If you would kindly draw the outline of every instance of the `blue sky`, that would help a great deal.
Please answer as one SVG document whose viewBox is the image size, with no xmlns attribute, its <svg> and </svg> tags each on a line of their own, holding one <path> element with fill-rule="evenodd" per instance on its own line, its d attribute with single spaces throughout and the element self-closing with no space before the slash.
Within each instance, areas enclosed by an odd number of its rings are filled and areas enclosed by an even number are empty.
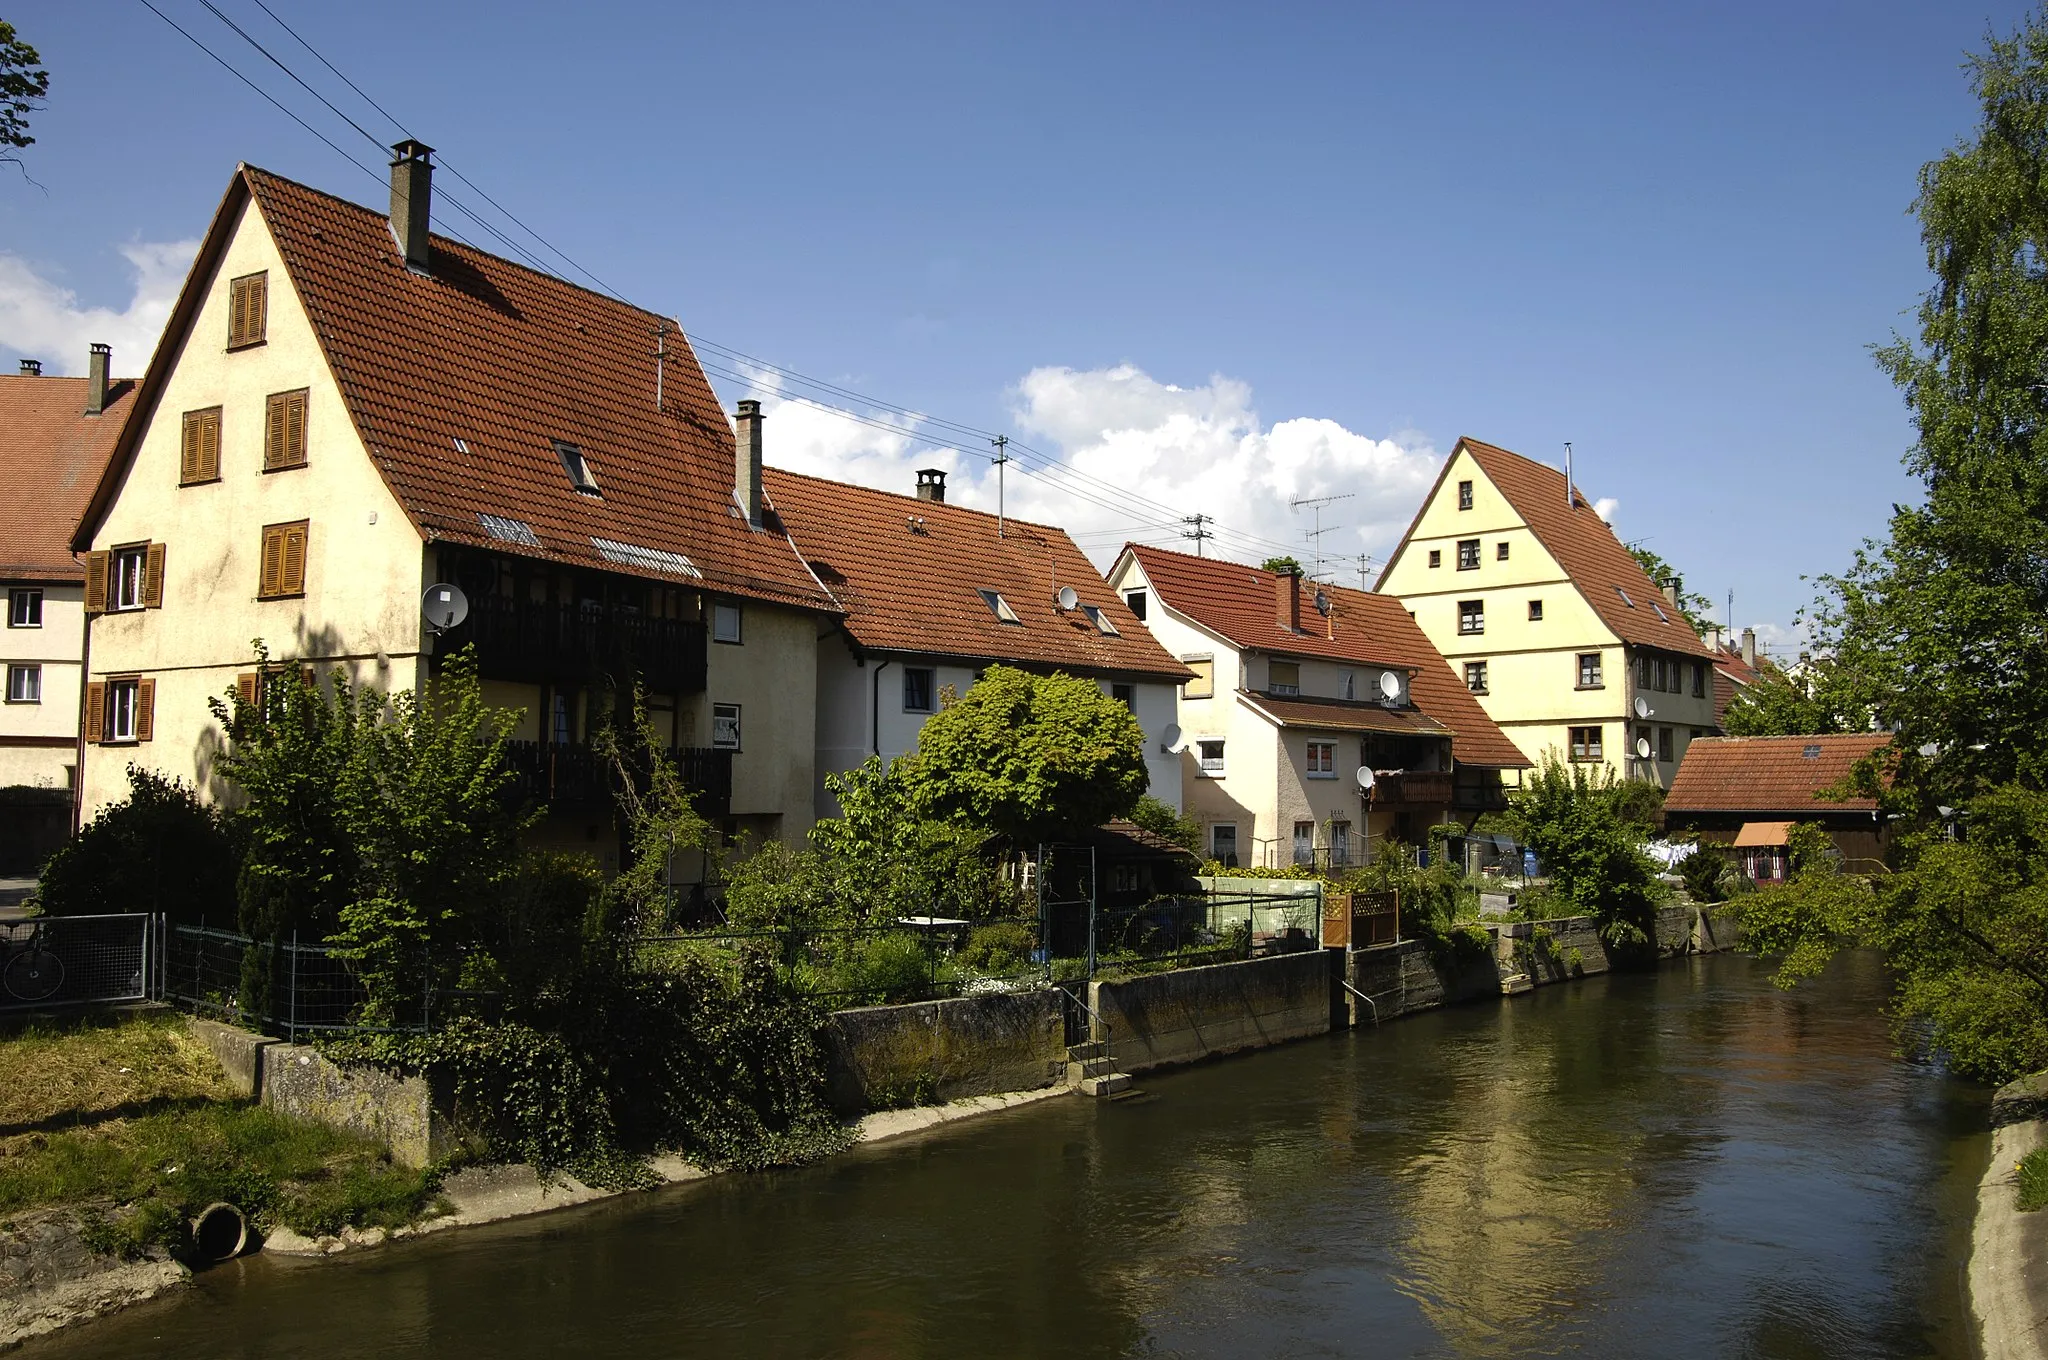
<svg viewBox="0 0 2048 1360">
<path fill-rule="evenodd" d="M 1717 602 L 1734 590 L 1736 622 L 1784 627 L 1811 592 L 1799 577 L 1839 568 L 1912 487 L 1898 465 L 1910 428 L 1867 348 L 1909 321 L 1926 273 L 1909 207 L 1919 166 L 1973 127 L 1962 57 L 2024 14 L 2019 3 L 1624 6 L 701 6 L 267 2 L 459 171 L 614 288 L 715 341 L 906 407 L 1016 436 L 1100 481 L 1080 500 L 1018 467 L 1008 479 L 1011 510 L 1073 525 L 1099 557 L 1125 534 L 1169 542 L 1175 513 L 1215 515 L 1235 556 L 1305 540 L 1291 497 L 1352 493 L 1324 513 L 1332 555 L 1386 554 L 1438 459 L 1465 432 L 1553 462 L 1572 439 L 1581 482 L 1627 539 L 1645 539 Z M 0 176 L 0 361 L 28 352 L 75 372 L 88 339 L 114 339 L 133 370 L 236 161 L 245 160 L 370 203 L 383 185 L 293 125 L 134 0 L 31 4 L 7 11 L 53 72 L 27 168 L 42 189 Z M 994 499 L 978 445 L 949 456 L 790 400 L 771 405 L 770 460 L 904 488 L 915 465 L 953 466 L 957 499 Z M 374 150 L 190 0 L 156 3 L 382 175 Z M 326 74 L 249 0 L 214 1 L 382 139 L 390 126 Z M 477 234 L 438 200 L 438 220 Z M 444 174 L 439 189 L 485 206 Z M 728 405 L 747 389 L 715 377 Z"/>
</svg>

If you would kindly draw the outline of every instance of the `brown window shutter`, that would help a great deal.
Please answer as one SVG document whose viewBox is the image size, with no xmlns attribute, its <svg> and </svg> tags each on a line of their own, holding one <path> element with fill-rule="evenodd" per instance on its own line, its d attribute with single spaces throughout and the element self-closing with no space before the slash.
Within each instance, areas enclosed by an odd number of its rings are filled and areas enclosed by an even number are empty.
<svg viewBox="0 0 2048 1360">
<path fill-rule="evenodd" d="M 139 743 L 153 740 L 153 706 L 156 681 L 152 678 L 142 678 L 137 681 L 136 706 L 134 725 L 135 738 Z"/>
<path fill-rule="evenodd" d="M 184 413 L 182 429 L 180 479 L 181 484 L 190 484 L 201 480 L 201 449 L 204 424 L 202 412 L 193 411 Z"/>
<path fill-rule="evenodd" d="M 210 481 L 219 478 L 219 460 L 222 414 L 220 408 L 216 407 L 204 413 L 200 431 L 199 474 L 197 480 Z"/>
<path fill-rule="evenodd" d="M 101 743 L 105 715 L 106 687 L 104 682 L 89 682 L 86 686 L 84 709 L 82 717 L 84 740 L 89 743 Z"/>
<path fill-rule="evenodd" d="M 304 594 L 307 536 L 307 524 L 303 522 L 285 527 L 279 586 L 281 594 L 296 595 Z"/>
<path fill-rule="evenodd" d="M 145 608 L 161 608 L 165 566 L 165 545 L 161 543 L 150 543 L 146 551 L 142 603 Z"/>
<path fill-rule="evenodd" d="M 288 395 L 286 406 L 285 452 L 288 465 L 301 466 L 307 462 L 306 436 L 306 425 L 308 392 L 302 390 Z"/>
<path fill-rule="evenodd" d="M 257 341 L 265 339 L 267 323 L 267 273 L 258 273 L 250 278 L 249 328 L 248 340 Z"/>
<path fill-rule="evenodd" d="M 266 526 L 263 531 L 259 588 L 259 597 L 270 597 L 279 595 L 283 553 L 283 526 Z"/>
<path fill-rule="evenodd" d="M 242 343 L 247 331 L 248 297 L 248 280 L 238 278 L 230 282 L 230 332 L 228 344 L 232 346 Z"/>
<path fill-rule="evenodd" d="M 274 394 L 267 398 L 264 455 L 264 466 L 266 470 L 284 466 L 288 463 L 286 448 L 286 409 L 287 398 L 281 394 Z"/>
<path fill-rule="evenodd" d="M 259 676 L 255 673 L 242 673 L 236 677 L 236 689 L 238 697 L 243 705 L 253 708 L 257 704 L 259 696 Z"/>
<path fill-rule="evenodd" d="M 86 582 L 84 594 L 85 612 L 90 615 L 106 612 L 109 586 L 109 553 L 105 551 L 89 551 L 86 555 Z"/>
</svg>

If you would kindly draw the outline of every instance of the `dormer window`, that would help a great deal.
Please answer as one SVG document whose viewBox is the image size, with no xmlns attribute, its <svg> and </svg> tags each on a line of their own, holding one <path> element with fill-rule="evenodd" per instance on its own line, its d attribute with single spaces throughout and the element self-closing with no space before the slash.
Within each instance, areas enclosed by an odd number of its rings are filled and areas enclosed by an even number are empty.
<svg viewBox="0 0 2048 1360">
<path fill-rule="evenodd" d="M 977 592 L 987 606 L 1001 623 L 1021 626 L 1021 620 L 1000 593 L 991 589 L 981 588 Z"/>
<path fill-rule="evenodd" d="M 1108 636 L 1120 636 L 1119 630 L 1099 606 L 1085 604 L 1080 606 L 1082 612 L 1093 622 L 1099 633 Z"/>
<path fill-rule="evenodd" d="M 593 471 L 583 452 L 579 447 L 561 440 L 554 440 L 553 446 L 573 488 L 580 493 L 597 496 L 601 493 Z"/>
</svg>

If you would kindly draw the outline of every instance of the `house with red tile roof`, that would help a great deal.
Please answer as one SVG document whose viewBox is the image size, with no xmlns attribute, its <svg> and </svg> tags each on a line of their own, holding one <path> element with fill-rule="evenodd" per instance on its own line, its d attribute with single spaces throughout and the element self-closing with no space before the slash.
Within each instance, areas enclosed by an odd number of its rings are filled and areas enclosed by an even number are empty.
<svg viewBox="0 0 2048 1360">
<path fill-rule="evenodd" d="M 1504 776 L 1531 763 L 1461 684 L 1406 610 L 1388 597 L 1228 562 L 1129 544 L 1107 574 L 1124 604 L 1193 675 L 1181 688 L 1178 712 L 1185 814 L 1201 823 L 1210 855 L 1247 866 L 1362 864 L 1387 837 L 1420 844 L 1431 825 L 1455 821 L 1468 825 L 1482 812 L 1505 806 Z"/>
<path fill-rule="evenodd" d="M 1653 582 L 1580 490 L 1553 467 L 1468 437 L 1460 439 L 1375 587 L 1399 599 L 1476 699 L 1532 762 L 1549 753 L 1569 762 L 1604 764 L 1619 774 L 1668 786 L 1690 740 L 1717 732 L 1713 649 L 1698 636 L 1677 606 L 1678 581 Z"/>
<path fill-rule="evenodd" d="M 852 769 L 874 754 L 888 760 L 914 749 L 923 723 L 939 709 L 944 692 L 965 693 L 990 663 L 1087 677 L 1130 706 L 1145 732 L 1151 794 L 1178 808 L 1181 802 L 1180 758 L 1161 741 L 1176 719 L 1176 690 L 1191 672 L 1168 655 L 1063 530 L 946 503 L 944 471 L 920 470 L 913 495 L 896 494 L 770 468 L 765 481 L 777 512 L 813 574 L 829 589 L 842 612 L 831 635 L 820 640 L 817 659 L 817 814 L 837 815 L 836 801 L 823 788 L 823 775 Z"/>
<path fill-rule="evenodd" d="M 0 821 L 0 873 L 29 873 L 71 827 L 71 797 L 79 758 L 78 727 L 84 630 L 84 565 L 70 550 L 71 532 L 133 406 L 134 380 L 110 378 L 111 354 L 106 345 L 93 345 L 84 378 L 43 376 L 40 361 L 23 360 L 18 375 L 0 376 L 0 597 L 5 607 L 5 630 L 0 632 L 0 674 L 4 674 L 4 703 L 0 703 L 0 786 L 41 788 L 64 795 L 41 805 L 36 828 Z"/>
<path fill-rule="evenodd" d="M 458 647 L 474 646 L 487 699 L 521 712 L 513 753 L 530 791 L 552 811 L 546 834 L 614 860 L 607 784 L 587 741 L 638 680 L 657 727 L 712 817 L 729 831 L 797 839 L 812 821 L 816 638 L 840 611 L 793 545 L 762 485 L 758 404 L 727 417 L 675 322 L 430 232 L 431 149 L 410 140 L 395 147 L 388 214 L 244 165 L 233 174 L 70 547 L 82 555 L 90 643 L 82 785 L 86 809 L 122 796 L 129 761 L 181 775 L 217 795 L 213 758 L 225 739 L 206 708 L 209 697 L 341 670 L 389 691 L 426 682 Z M 279 669 L 257 674 L 249 639 L 262 638 Z"/>
<path fill-rule="evenodd" d="M 1890 733 L 1866 733 L 1756 737 L 1708 737 L 1692 743 L 1666 795 L 1664 810 L 1668 830 L 1694 833 L 1702 842 L 1726 847 L 1750 877 L 1768 883 L 1785 877 L 1785 839 L 1793 823 L 1818 822 L 1826 829 L 1851 869 L 1881 864 L 1890 839 L 1889 826 L 1874 798 L 1829 798 L 1828 793 L 1847 779 L 1856 764 L 1891 744 Z"/>
</svg>

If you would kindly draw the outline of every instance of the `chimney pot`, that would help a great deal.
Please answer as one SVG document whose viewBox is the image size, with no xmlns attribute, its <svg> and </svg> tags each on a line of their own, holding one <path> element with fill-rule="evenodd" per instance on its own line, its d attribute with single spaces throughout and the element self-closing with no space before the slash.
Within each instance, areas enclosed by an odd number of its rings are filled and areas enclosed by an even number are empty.
<svg viewBox="0 0 2048 1360">
<path fill-rule="evenodd" d="M 1756 665 L 1756 637 L 1754 627 L 1745 627 L 1741 634 L 1741 654 L 1745 665 L 1753 669 Z"/>
<path fill-rule="evenodd" d="M 390 226 L 408 269 L 425 274 L 430 266 L 431 156 L 433 149 L 411 138 L 393 145 L 394 158 L 391 163 L 391 193 Z"/>
<path fill-rule="evenodd" d="M 749 399 L 737 402 L 735 456 L 735 494 L 741 509 L 751 527 L 760 528 L 762 523 L 762 417 L 760 401 Z"/>
<path fill-rule="evenodd" d="M 1280 627 L 1290 632 L 1300 632 L 1300 575 L 1298 570 L 1285 570 L 1276 574 L 1276 620 Z"/>
<path fill-rule="evenodd" d="M 923 469 L 917 471 L 916 495 L 918 499 L 936 503 L 944 503 L 946 498 L 946 472 L 941 469 Z"/>
<path fill-rule="evenodd" d="M 42 367 L 40 360 L 30 359 L 21 359 L 19 366 L 19 376 L 41 377 Z"/>
<path fill-rule="evenodd" d="M 1676 575 L 1670 575 L 1660 584 L 1666 603 L 1675 608 L 1679 605 L 1679 600 L 1681 592 L 1681 578 Z"/>
<path fill-rule="evenodd" d="M 95 343 L 89 346 L 88 390 L 85 414 L 89 416 L 98 416 L 104 412 L 108 393 L 111 347 L 104 343 Z"/>
</svg>

